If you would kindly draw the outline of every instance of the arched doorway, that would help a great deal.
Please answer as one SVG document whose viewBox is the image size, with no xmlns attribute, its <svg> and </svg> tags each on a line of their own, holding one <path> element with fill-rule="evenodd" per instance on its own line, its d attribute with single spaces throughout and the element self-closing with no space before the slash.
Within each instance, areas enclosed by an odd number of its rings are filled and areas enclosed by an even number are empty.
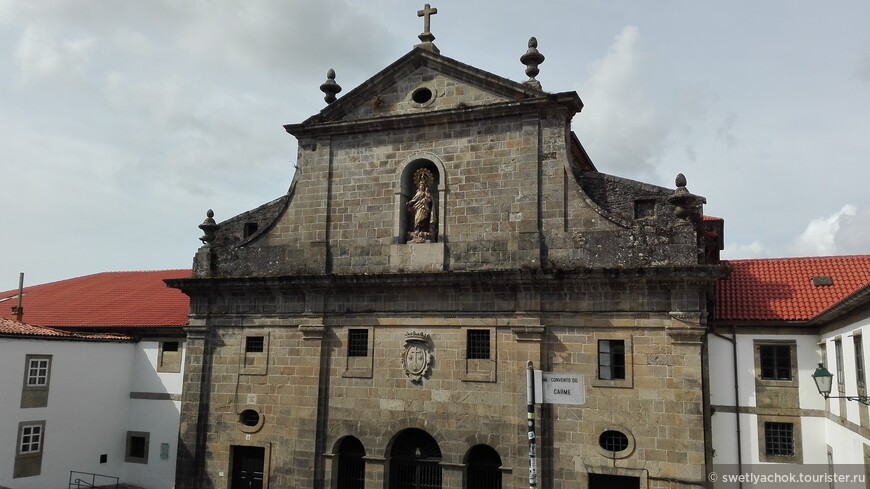
<svg viewBox="0 0 870 489">
<path fill-rule="evenodd" d="M 361 442 L 356 438 L 352 436 L 347 436 L 341 441 L 336 451 L 336 489 L 363 489 L 365 486 L 365 462 L 363 458 L 365 455 L 365 449 Z"/>
<path fill-rule="evenodd" d="M 487 445 L 476 445 L 469 450 L 466 457 L 466 482 L 464 487 L 467 489 L 502 489 L 502 475 L 500 469 L 502 462 L 496 450 Z"/>
<path fill-rule="evenodd" d="M 442 481 L 441 463 L 441 453 L 437 443 L 429 434 L 422 430 L 413 428 L 401 431 L 394 439 L 391 446 L 389 457 L 389 489 L 440 489 Z"/>
</svg>

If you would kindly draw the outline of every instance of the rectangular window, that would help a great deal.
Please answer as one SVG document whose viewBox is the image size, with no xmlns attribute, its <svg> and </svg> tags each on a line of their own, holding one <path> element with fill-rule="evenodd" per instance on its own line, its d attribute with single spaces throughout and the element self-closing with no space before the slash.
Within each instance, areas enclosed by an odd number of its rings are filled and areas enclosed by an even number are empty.
<svg viewBox="0 0 870 489">
<path fill-rule="evenodd" d="M 20 429 L 20 440 L 18 453 L 22 455 L 27 454 L 33 454 L 40 453 L 42 449 L 43 424 L 23 424 Z"/>
<path fill-rule="evenodd" d="M 466 359 L 473 360 L 486 360 L 490 359 L 490 330 L 470 329 L 467 332 Z"/>
<path fill-rule="evenodd" d="M 855 352 L 856 375 L 858 387 L 864 388 L 866 386 L 865 379 L 864 361 L 862 336 L 858 335 L 853 336 L 853 341 Z"/>
<path fill-rule="evenodd" d="M 794 428 L 792 423 L 771 422 L 764 422 L 765 438 L 765 453 L 769 456 L 788 456 L 790 457 L 795 455 L 794 433 Z"/>
<path fill-rule="evenodd" d="M 26 383 L 28 387 L 42 387 L 48 385 L 48 375 L 50 362 L 50 358 L 30 358 L 28 362 Z"/>
<path fill-rule="evenodd" d="M 148 464 L 148 459 L 150 433 L 145 432 L 138 432 L 128 431 L 126 445 L 125 462 Z"/>
<path fill-rule="evenodd" d="M 843 356 L 842 341 L 839 339 L 835 340 L 836 373 L 837 381 L 838 385 L 842 387 L 844 383 L 844 365 Z"/>
<path fill-rule="evenodd" d="M 20 408 L 30 408 L 47 407 L 49 388 L 51 377 L 52 355 L 26 355 L 25 360 L 21 401 Z"/>
<path fill-rule="evenodd" d="M 791 351 L 791 346 L 787 345 L 760 345 L 759 347 L 761 378 L 768 380 L 792 380 Z"/>
<path fill-rule="evenodd" d="M 157 371 L 161 372 L 176 373 L 181 371 L 181 355 L 180 342 L 176 340 L 170 341 L 162 341 L 159 343 L 158 362 Z"/>
<path fill-rule="evenodd" d="M 620 380 L 625 379 L 625 340 L 598 340 L 598 378 L 602 380 Z"/>
<path fill-rule="evenodd" d="M 350 329 L 348 333 L 348 348 L 347 353 L 348 357 L 368 357 L 368 329 Z"/>
<path fill-rule="evenodd" d="M 262 353 L 264 350 L 264 336 L 247 336 L 245 349 L 246 353 Z"/>
<path fill-rule="evenodd" d="M 38 421 L 26 421 L 18 423 L 18 432 L 14 464 L 12 468 L 12 479 L 37 476 L 40 475 L 45 442 L 45 428 L 46 424 L 44 420 Z"/>
</svg>

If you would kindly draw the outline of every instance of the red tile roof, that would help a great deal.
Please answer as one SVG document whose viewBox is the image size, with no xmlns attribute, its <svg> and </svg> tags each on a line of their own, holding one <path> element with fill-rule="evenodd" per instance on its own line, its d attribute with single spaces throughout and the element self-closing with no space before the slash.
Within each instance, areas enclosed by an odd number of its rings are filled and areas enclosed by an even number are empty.
<svg viewBox="0 0 870 489">
<path fill-rule="evenodd" d="M 115 334 L 89 334 L 72 332 L 37 326 L 6 319 L 0 318 L 0 336 L 17 336 L 39 338 L 66 339 L 75 340 L 90 340 L 129 341 L 132 339 L 128 336 Z"/>
<path fill-rule="evenodd" d="M 852 256 L 735 260 L 722 262 L 732 266 L 732 271 L 729 277 L 719 282 L 716 287 L 716 319 L 739 321 L 807 321 L 812 319 L 870 285 L 870 255 Z M 833 285 L 813 285 L 813 277 L 830 277 Z"/>
<path fill-rule="evenodd" d="M 54 327 L 98 327 L 139 328 L 180 327 L 188 323 L 189 298 L 180 291 L 166 286 L 164 279 L 191 278 L 191 270 L 138 271 L 134 272 L 107 272 L 24 288 L 23 301 L 23 321 L 31 325 Z M 11 312 L 11 307 L 16 306 L 18 291 L 0 292 L 0 318 L 15 319 Z"/>
</svg>

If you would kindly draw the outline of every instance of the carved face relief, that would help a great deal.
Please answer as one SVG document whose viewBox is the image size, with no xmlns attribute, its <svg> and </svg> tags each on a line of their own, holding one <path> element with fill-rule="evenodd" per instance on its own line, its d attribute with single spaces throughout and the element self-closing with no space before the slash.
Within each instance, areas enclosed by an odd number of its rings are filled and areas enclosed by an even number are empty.
<svg viewBox="0 0 870 489">
<path fill-rule="evenodd" d="M 402 358 L 402 363 L 406 374 L 413 382 L 418 383 L 429 373 L 433 358 L 431 351 L 431 338 L 427 335 L 412 332 L 405 335 L 405 346 Z"/>
</svg>

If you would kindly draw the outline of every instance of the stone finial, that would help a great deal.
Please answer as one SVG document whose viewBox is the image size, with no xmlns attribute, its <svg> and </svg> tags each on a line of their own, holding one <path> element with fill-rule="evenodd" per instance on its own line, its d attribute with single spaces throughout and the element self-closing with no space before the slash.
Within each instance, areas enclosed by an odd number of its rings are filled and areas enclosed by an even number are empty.
<svg viewBox="0 0 870 489">
<path fill-rule="evenodd" d="M 320 89 L 325 95 L 324 99 L 328 105 L 336 101 L 336 97 L 335 94 L 341 92 L 342 88 L 335 80 L 336 75 L 334 69 L 330 68 L 327 73 L 327 79 L 320 87 Z"/>
<path fill-rule="evenodd" d="M 216 239 L 216 232 L 220 229 L 220 225 L 217 224 L 213 218 L 215 213 L 210 208 L 207 212 L 207 216 L 203 223 L 198 226 L 205 234 L 200 239 L 205 245 L 209 245 Z"/>
<path fill-rule="evenodd" d="M 698 221 L 701 219 L 701 205 L 707 202 L 705 198 L 690 193 L 686 187 L 687 183 L 686 177 L 681 173 L 676 176 L 675 182 L 676 188 L 673 194 L 667 198 L 668 203 L 676 207 L 674 213 L 677 218 Z"/>
<path fill-rule="evenodd" d="M 540 73 L 538 67 L 546 58 L 537 49 L 537 40 L 535 37 L 531 37 L 528 42 L 528 49 L 525 54 L 521 56 L 520 60 L 522 64 L 526 65 L 525 74 L 530 77 L 529 79 L 523 83 L 539 90 L 542 88 L 540 82 L 534 78 Z"/>
</svg>

